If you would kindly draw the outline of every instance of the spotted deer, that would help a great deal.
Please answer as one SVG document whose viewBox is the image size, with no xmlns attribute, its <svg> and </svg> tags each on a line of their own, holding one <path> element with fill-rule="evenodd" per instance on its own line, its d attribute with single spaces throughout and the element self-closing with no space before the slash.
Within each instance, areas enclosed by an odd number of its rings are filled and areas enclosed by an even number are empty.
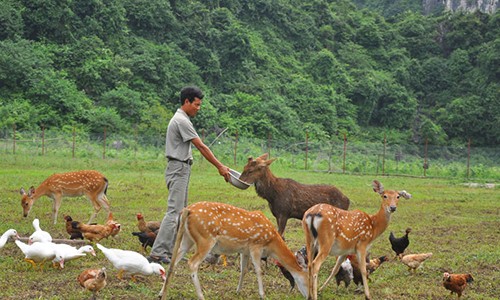
<svg viewBox="0 0 500 300">
<path fill-rule="evenodd" d="M 330 280 L 339 270 L 340 266 L 349 254 L 355 254 L 362 274 L 362 280 L 366 299 L 371 299 L 366 276 L 366 255 L 374 240 L 384 232 L 388 226 L 391 216 L 396 210 L 400 197 L 411 198 L 410 194 L 405 191 L 385 190 L 382 184 L 375 179 L 372 184 L 373 190 L 381 196 L 382 202 L 379 210 L 375 215 L 370 215 L 360 210 L 346 211 L 327 204 L 317 204 L 305 212 L 302 222 L 302 226 L 305 233 L 308 262 L 309 285 L 308 290 L 309 299 L 316 300 L 318 291 L 318 273 L 321 266 L 329 254 L 338 256 L 336 263 L 329 277 L 320 289 L 324 288 Z M 315 250 L 317 253 L 314 257 Z"/>
<path fill-rule="evenodd" d="M 204 298 L 198 277 L 198 270 L 202 262 L 209 252 L 216 254 L 225 254 L 240 253 L 240 274 L 237 292 L 241 290 L 244 276 L 247 270 L 248 264 L 250 258 L 256 272 L 260 297 L 265 298 L 260 261 L 262 256 L 271 256 L 278 260 L 293 276 L 300 292 L 307 298 L 307 273 L 305 265 L 300 265 L 299 261 L 287 246 L 281 236 L 274 227 L 270 220 L 265 217 L 261 211 L 249 211 L 226 204 L 213 202 L 199 202 L 189 206 L 182 211 L 179 223 L 179 227 L 173 252 L 172 262 L 168 271 L 167 278 L 160 293 L 161 300 L 166 299 L 166 290 L 175 266 L 195 244 L 196 250 L 193 256 L 188 260 L 188 264 L 196 291 L 199 300 Z"/>
<path fill-rule="evenodd" d="M 53 223 L 57 224 L 57 216 L 63 197 L 76 197 L 84 195 L 90 200 L 95 210 L 88 221 L 91 223 L 103 206 L 109 215 L 110 211 L 110 204 L 106 196 L 108 181 L 100 172 L 92 170 L 85 170 L 81 171 L 62 173 L 57 173 L 50 176 L 35 189 L 32 185 L 27 194 L 23 188 L 19 189 L 22 196 L 21 202 L 24 217 L 27 217 L 33 205 L 40 197 L 45 196 L 53 199 L 53 208 L 52 213 L 53 219 Z"/>
</svg>

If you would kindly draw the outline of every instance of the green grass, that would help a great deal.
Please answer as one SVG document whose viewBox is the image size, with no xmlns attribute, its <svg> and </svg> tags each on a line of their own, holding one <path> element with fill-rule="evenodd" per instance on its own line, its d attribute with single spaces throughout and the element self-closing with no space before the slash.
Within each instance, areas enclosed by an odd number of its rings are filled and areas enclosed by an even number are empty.
<svg viewBox="0 0 500 300">
<path fill-rule="evenodd" d="M 498 241 L 500 230 L 500 200 L 498 189 L 474 188 L 467 187 L 459 180 L 388 177 L 376 177 L 388 189 L 405 189 L 413 195 L 411 200 L 402 199 L 387 231 L 373 243 L 371 256 L 393 255 L 388 239 L 389 230 L 401 236 L 407 227 L 411 227 L 409 253 L 431 252 L 435 253 L 414 275 L 410 275 L 406 267 L 396 260 L 384 264 L 371 276 L 370 289 L 373 299 L 454 299 L 441 285 L 442 272 L 470 272 L 476 280 L 466 289 L 463 299 L 498 299 L 500 276 L 500 247 Z M 19 189 L 37 185 L 52 173 L 84 169 L 100 170 L 109 180 L 108 194 L 115 219 L 122 224 L 122 231 L 118 236 L 101 241 L 105 246 L 139 251 L 139 241 L 130 233 L 137 230 L 135 214 L 141 211 L 147 220 L 161 220 L 166 208 L 167 191 L 163 177 L 165 162 L 161 159 L 126 161 L 115 159 L 62 159 L 55 157 L 27 157 L 2 155 L 0 166 L 0 234 L 13 227 L 22 236 L 29 236 L 33 231 L 31 223 L 35 217 L 40 219 L 42 228 L 50 232 L 54 238 L 67 238 L 62 215 L 69 214 L 76 220 L 87 221 L 91 213 L 91 206 L 85 198 L 67 198 L 63 200 L 57 224 L 53 225 L 51 219 L 52 201 L 44 196 L 36 202 L 29 216 L 23 219 L 20 203 Z M 67 263 L 63 270 L 55 270 L 48 265 L 43 272 L 32 270 L 15 244 L 9 242 L 0 252 L 0 276 L 2 283 L 0 294 L 1 299 L 87 299 L 91 295 L 77 284 L 76 278 L 83 269 L 107 266 L 109 276 L 108 285 L 101 293 L 102 299 L 155 299 L 162 285 L 161 279 L 157 276 L 141 277 L 141 282 L 121 281 L 116 278 L 117 272 L 98 249 L 96 257 L 87 257 Z M 257 196 L 253 187 L 243 191 L 226 184 L 209 162 L 197 160 L 193 168 L 188 202 L 215 201 L 227 203 L 251 210 L 261 210 L 275 223 L 265 200 Z M 321 173 L 293 170 L 277 161 L 270 166 L 276 176 L 292 178 L 304 183 L 328 183 L 337 185 L 353 202 L 351 209 L 360 209 L 373 214 L 379 209 L 380 199 L 371 189 L 372 177 Z M 239 273 L 239 259 L 234 255 L 229 257 L 229 267 L 216 266 L 200 270 L 200 279 L 206 299 L 259 299 L 255 274 L 251 272 L 246 275 L 242 292 L 235 294 Z M 264 283 L 267 299 L 303 299 L 296 289 L 289 293 L 289 286 L 276 267 L 270 264 L 265 268 Z M 185 262 L 181 262 L 177 268 L 169 290 L 170 299 L 196 299 L 196 294 Z M 320 299 L 364 299 L 363 295 L 354 293 L 354 287 L 337 287 L 333 283 L 320 295 Z M 289 220 L 286 235 L 288 246 L 295 251 L 305 243 L 299 220 Z M 325 280 L 334 264 L 332 256 L 323 265 L 320 274 L 320 283 Z M 97 220 L 100 224 L 106 219 L 105 213 L 100 213 Z M 243 166 L 230 166 L 241 171 Z"/>
</svg>

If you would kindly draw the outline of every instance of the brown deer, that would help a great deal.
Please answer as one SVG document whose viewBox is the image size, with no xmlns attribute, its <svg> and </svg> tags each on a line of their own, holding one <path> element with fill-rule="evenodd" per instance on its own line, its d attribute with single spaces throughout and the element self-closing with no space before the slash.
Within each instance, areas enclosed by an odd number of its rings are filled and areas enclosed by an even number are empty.
<svg viewBox="0 0 500 300">
<path fill-rule="evenodd" d="M 108 184 L 108 180 L 100 172 L 92 170 L 85 170 L 81 171 L 54 174 L 50 176 L 35 189 L 32 185 L 27 194 L 23 188 L 19 189 L 22 196 L 21 203 L 24 217 L 27 217 L 33 205 L 40 197 L 45 196 L 53 199 L 53 208 L 52 213 L 53 219 L 53 223 L 57 224 L 57 216 L 63 197 L 76 197 L 84 195 L 90 200 L 94 208 L 94 211 L 89 220 L 89 224 L 95 218 L 103 206 L 108 213 L 110 212 L 110 205 L 106 195 Z"/>
<path fill-rule="evenodd" d="M 342 263 L 349 254 L 356 254 L 364 288 L 365 298 L 370 299 L 366 273 L 366 258 L 367 252 L 374 240 L 384 232 L 388 226 L 391 215 L 396 210 L 400 197 L 411 198 L 410 194 L 404 191 L 385 190 L 379 181 L 374 180 L 372 185 L 374 191 L 381 195 L 382 201 L 379 211 L 375 214 L 371 215 L 359 210 L 348 211 L 336 208 L 327 204 L 319 204 L 312 207 L 305 213 L 302 223 L 306 238 L 309 278 L 309 299 L 316 300 L 318 291 L 318 273 L 322 264 L 330 254 L 338 256 L 336 263 L 329 277 L 323 285 L 320 290 L 324 288 L 330 280 L 338 271 Z M 314 251 L 318 252 L 314 258 Z"/>
<path fill-rule="evenodd" d="M 298 260 L 288 247 L 269 219 L 264 216 L 260 211 L 249 211 L 226 204 L 213 202 L 199 202 L 188 206 L 183 211 L 180 218 L 179 228 L 173 252 L 172 262 L 168 271 L 167 278 L 160 293 L 161 299 L 166 299 L 166 290 L 175 266 L 194 245 L 196 245 L 196 252 L 188 261 L 192 279 L 199 299 L 204 299 L 198 276 L 198 270 L 202 262 L 209 252 L 216 254 L 223 254 L 240 253 L 240 274 L 237 292 L 241 291 L 243 278 L 247 270 L 250 257 L 257 275 L 260 298 L 264 298 L 264 290 L 263 286 L 260 261 L 262 256 L 271 256 L 278 260 L 293 276 L 300 292 L 307 298 L 307 285 L 308 279 L 305 265 L 301 266 Z"/>
<path fill-rule="evenodd" d="M 349 209 L 350 201 L 337 187 L 330 185 L 323 185 L 317 184 L 311 185 L 299 183 L 291 179 L 275 177 L 270 171 L 269 166 L 275 159 L 268 160 L 268 154 L 266 153 L 255 159 L 249 158 L 239 179 L 255 186 L 255 190 L 259 196 L 267 200 L 271 211 L 277 220 L 278 232 L 283 236 L 288 219 L 293 218 L 301 220 L 306 210 L 319 203 L 326 203 L 345 210 Z"/>
</svg>

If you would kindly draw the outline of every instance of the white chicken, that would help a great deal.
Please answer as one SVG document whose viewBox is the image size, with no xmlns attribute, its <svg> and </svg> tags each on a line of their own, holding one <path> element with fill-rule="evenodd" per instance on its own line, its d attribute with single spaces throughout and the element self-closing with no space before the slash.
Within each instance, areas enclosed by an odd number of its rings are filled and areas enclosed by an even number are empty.
<svg viewBox="0 0 500 300">
<path fill-rule="evenodd" d="M 14 239 L 19 239 L 19 236 L 16 230 L 14 229 L 8 229 L 0 238 L 0 249 L 2 249 L 5 245 L 10 236 L 16 238 Z"/>
<path fill-rule="evenodd" d="M 34 227 L 35 231 L 29 238 L 28 240 L 28 244 L 31 244 L 35 242 L 52 242 L 52 236 L 46 231 L 42 230 L 39 223 L 39 219 L 35 218 L 32 223 L 33 227 Z"/>
<path fill-rule="evenodd" d="M 98 243 L 95 245 L 103 252 L 106 257 L 113 265 L 119 272 L 117 276 L 122 281 L 123 274 L 127 273 L 131 274 L 132 280 L 135 281 L 135 275 L 141 274 L 142 275 L 149 275 L 156 274 L 161 276 L 164 281 L 166 278 L 165 273 L 165 269 L 161 265 L 157 263 L 150 263 L 144 256 L 137 252 L 112 248 L 107 248 Z"/>
<path fill-rule="evenodd" d="M 61 268 L 65 267 L 64 266 L 64 260 L 62 256 L 61 251 L 56 248 L 53 243 L 48 243 L 36 242 L 30 245 L 22 242 L 19 240 L 15 240 L 16 245 L 19 247 L 25 256 L 24 260 L 31 264 L 36 271 L 38 265 L 41 271 L 45 262 L 50 260 L 57 259 Z"/>
<path fill-rule="evenodd" d="M 60 265 L 60 260 L 63 259 L 65 263 L 71 260 L 73 260 L 81 257 L 86 256 L 86 253 L 90 253 L 91 255 L 96 256 L 96 254 L 93 247 L 89 245 L 86 245 L 81 247 L 77 249 L 77 248 L 70 245 L 64 244 L 53 244 L 53 246 L 57 249 L 58 249 L 60 255 L 56 256 L 52 261 L 55 268 L 59 263 Z"/>
</svg>

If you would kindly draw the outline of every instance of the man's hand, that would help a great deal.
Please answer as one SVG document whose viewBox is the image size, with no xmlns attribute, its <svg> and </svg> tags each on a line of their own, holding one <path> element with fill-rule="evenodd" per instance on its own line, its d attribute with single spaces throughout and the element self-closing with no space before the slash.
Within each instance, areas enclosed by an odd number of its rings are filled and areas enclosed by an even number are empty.
<svg viewBox="0 0 500 300">
<path fill-rule="evenodd" d="M 227 183 L 230 179 L 230 177 L 229 168 L 223 165 L 219 166 L 221 167 L 218 167 L 219 174 L 224 177 L 224 178 Z"/>
</svg>

